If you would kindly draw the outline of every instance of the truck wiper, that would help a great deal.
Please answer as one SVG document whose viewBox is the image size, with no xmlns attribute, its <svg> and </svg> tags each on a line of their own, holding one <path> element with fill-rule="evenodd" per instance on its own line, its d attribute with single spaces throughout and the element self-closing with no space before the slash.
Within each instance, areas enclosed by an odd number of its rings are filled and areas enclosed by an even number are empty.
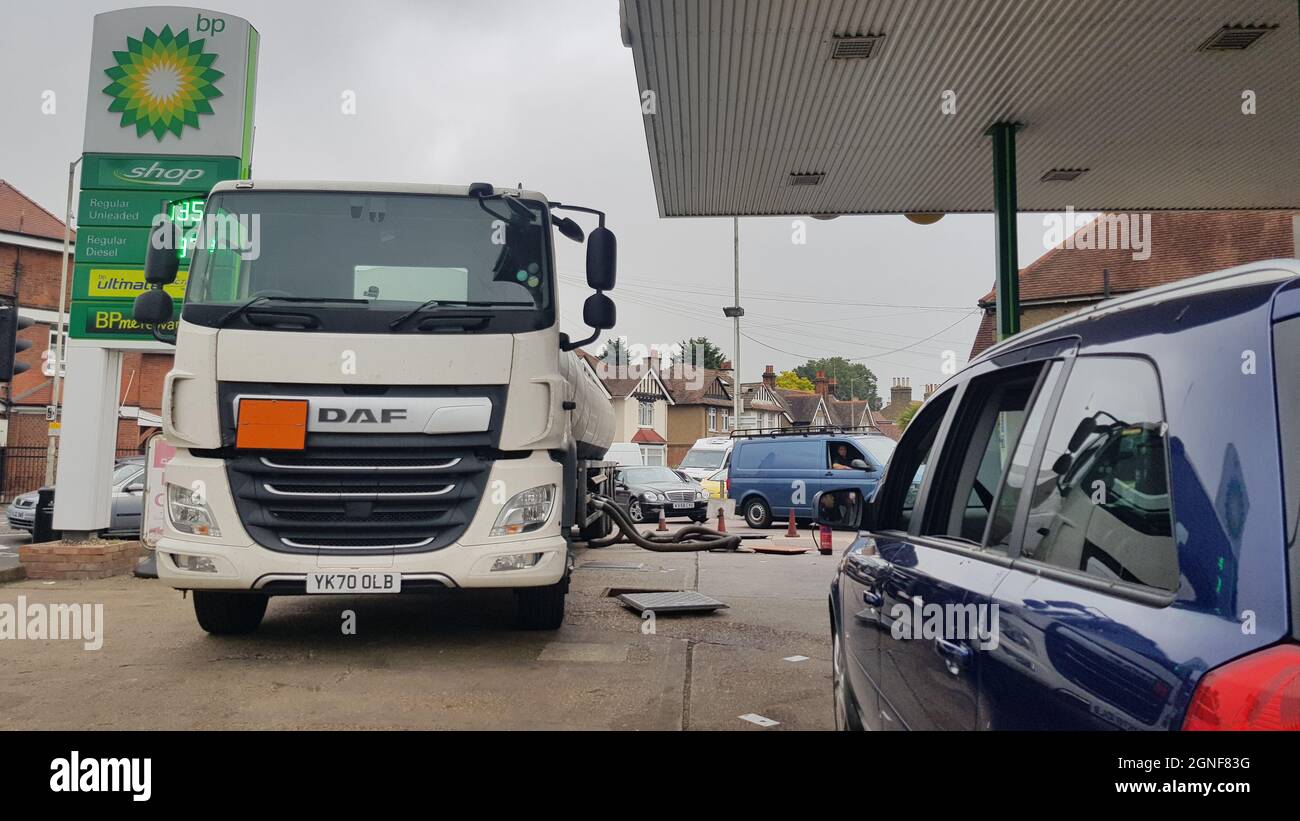
<svg viewBox="0 0 1300 821">
<path fill-rule="evenodd" d="M 477 301 L 437 299 L 431 299 L 408 311 L 389 323 L 390 330 L 394 330 L 413 317 L 428 310 L 444 307 L 533 307 L 534 303 L 517 301 L 509 302 Z"/>
<path fill-rule="evenodd" d="M 230 321 L 243 313 L 250 308 L 267 301 L 276 301 L 294 303 L 352 303 L 368 304 L 370 300 L 347 298 L 312 297 L 303 297 L 272 295 L 259 295 L 239 305 L 218 319 L 216 327 L 223 327 Z"/>
</svg>

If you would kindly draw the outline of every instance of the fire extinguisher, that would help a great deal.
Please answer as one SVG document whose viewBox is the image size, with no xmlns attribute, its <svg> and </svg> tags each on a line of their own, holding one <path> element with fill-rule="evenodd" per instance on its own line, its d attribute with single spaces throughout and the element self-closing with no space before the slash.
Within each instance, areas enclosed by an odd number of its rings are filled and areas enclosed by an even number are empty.
<svg viewBox="0 0 1300 821">
<path fill-rule="evenodd" d="M 819 524 L 819 539 L 818 550 L 821 555 L 830 555 L 832 552 L 832 528 L 827 524 Z"/>
</svg>

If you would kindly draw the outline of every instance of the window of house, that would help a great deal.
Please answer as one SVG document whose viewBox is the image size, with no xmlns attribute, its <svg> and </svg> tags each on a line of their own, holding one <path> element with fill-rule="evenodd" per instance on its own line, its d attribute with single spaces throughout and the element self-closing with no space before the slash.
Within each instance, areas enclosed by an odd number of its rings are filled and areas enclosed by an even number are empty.
<svg viewBox="0 0 1300 821">
<path fill-rule="evenodd" d="M 654 407 L 652 402 L 642 401 L 639 404 L 639 426 L 644 427 L 653 427 L 653 415 Z"/>
<path fill-rule="evenodd" d="M 947 410 L 952 394 L 951 389 L 937 397 L 917 414 L 906 430 L 892 456 L 885 485 L 881 488 L 877 526 L 879 530 L 891 530 L 908 531 L 914 516 L 920 490 L 933 452 L 936 436 Z"/>
<path fill-rule="evenodd" d="M 661 466 L 665 465 L 665 450 L 663 446 L 654 446 L 644 445 L 640 448 L 642 455 L 643 463 L 648 466 Z"/>
<path fill-rule="evenodd" d="M 722 431 L 726 432 L 730 431 L 731 427 L 731 417 L 724 412 L 722 416 Z"/>
<path fill-rule="evenodd" d="M 710 432 L 717 432 L 717 409 L 712 407 L 707 410 L 707 430 Z"/>
<path fill-rule="evenodd" d="M 1021 557 L 1112 581 L 1120 581 L 1174 591 L 1180 582 L 1168 481 L 1167 443 L 1158 378 L 1154 367 L 1145 360 L 1127 357 L 1080 357 L 1073 367 L 1046 441 L 1021 549 Z"/>
</svg>

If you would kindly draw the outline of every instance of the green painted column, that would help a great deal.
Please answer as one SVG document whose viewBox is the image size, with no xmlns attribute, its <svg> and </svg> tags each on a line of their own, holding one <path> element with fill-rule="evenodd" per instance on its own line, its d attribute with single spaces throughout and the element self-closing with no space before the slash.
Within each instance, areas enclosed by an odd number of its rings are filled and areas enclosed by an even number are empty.
<svg viewBox="0 0 1300 821">
<path fill-rule="evenodd" d="M 1015 152 L 1015 136 L 1022 124 L 1005 122 L 993 124 L 986 133 L 993 139 L 994 207 L 997 265 L 996 304 L 996 328 L 998 341 L 1020 332 L 1020 313 L 1017 236 L 1017 190 Z"/>
</svg>

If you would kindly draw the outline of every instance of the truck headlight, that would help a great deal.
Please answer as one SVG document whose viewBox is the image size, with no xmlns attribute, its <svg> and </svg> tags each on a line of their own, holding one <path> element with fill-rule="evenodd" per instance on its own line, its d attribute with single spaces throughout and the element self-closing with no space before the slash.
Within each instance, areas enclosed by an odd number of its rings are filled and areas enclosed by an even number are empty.
<svg viewBox="0 0 1300 821">
<path fill-rule="evenodd" d="M 167 487 L 168 517 L 171 524 L 178 532 L 213 537 L 221 536 L 212 512 L 201 496 L 189 487 L 168 483 Z"/>
<path fill-rule="evenodd" d="M 513 535 L 538 529 L 549 519 L 555 496 L 555 484 L 548 484 L 531 488 L 515 495 L 505 504 L 489 534 L 493 536 Z"/>
</svg>

